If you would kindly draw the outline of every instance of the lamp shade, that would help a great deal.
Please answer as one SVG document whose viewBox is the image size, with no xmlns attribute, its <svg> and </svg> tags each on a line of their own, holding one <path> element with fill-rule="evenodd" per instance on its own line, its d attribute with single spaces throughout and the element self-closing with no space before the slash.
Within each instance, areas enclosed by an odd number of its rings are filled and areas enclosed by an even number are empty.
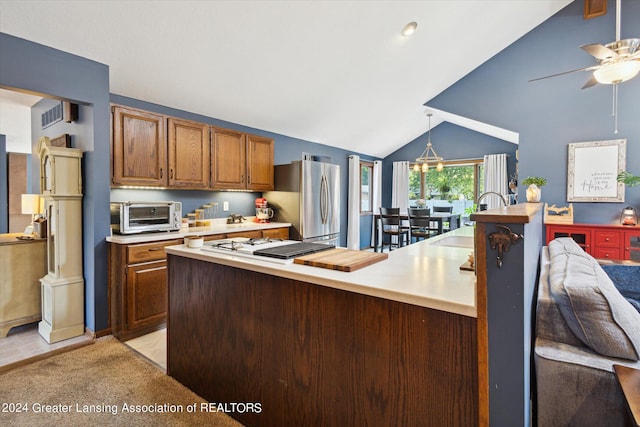
<svg viewBox="0 0 640 427">
<path fill-rule="evenodd" d="M 631 60 L 631 61 L 612 62 L 602 66 L 594 71 L 594 76 L 597 81 L 602 84 L 611 84 L 624 82 L 636 76 L 640 71 L 640 61 Z"/>
<path fill-rule="evenodd" d="M 21 213 L 24 214 L 34 215 L 40 213 L 40 194 L 21 194 Z"/>
</svg>

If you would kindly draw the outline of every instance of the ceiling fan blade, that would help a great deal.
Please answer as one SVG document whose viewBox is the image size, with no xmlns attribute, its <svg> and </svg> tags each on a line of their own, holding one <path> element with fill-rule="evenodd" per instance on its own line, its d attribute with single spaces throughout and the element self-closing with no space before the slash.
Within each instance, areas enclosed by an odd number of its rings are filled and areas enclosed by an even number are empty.
<svg viewBox="0 0 640 427">
<path fill-rule="evenodd" d="M 597 59 L 602 60 L 614 58 L 618 58 L 619 55 L 613 50 L 606 47 L 601 44 L 590 44 L 586 45 L 583 45 L 579 47 L 584 50 L 588 53 L 593 56 Z"/>
<path fill-rule="evenodd" d="M 598 84 L 600 84 L 599 83 L 595 77 L 595 76 L 592 75 L 590 79 L 585 83 L 581 89 L 584 89 L 592 87 Z"/>
<path fill-rule="evenodd" d="M 532 82 L 544 79 L 560 76 L 572 73 L 583 71 L 588 71 L 593 70 L 599 67 L 599 65 L 596 65 L 588 67 L 567 71 L 555 74 L 537 78 L 528 81 Z"/>
</svg>

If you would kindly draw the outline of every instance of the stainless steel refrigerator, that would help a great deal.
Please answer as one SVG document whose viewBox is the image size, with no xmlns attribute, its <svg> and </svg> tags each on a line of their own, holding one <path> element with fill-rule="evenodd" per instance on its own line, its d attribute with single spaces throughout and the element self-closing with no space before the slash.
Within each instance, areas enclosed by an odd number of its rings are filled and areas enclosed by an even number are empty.
<svg viewBox="0 0 640 427">
<path fill-rule="evenodd" d="M 275 191 L 264 192 L 262 196 L 267 199 L 269 205 L 274 211 L 273 221 L 291 223 L 290 235 L 291 239 L 306 241 L 328 243 L 339 246 L 340 220 L 340 169 L 338 165 L 310 160 L 299 160 L 286 165 L 275 165 Z"/>
</svg>

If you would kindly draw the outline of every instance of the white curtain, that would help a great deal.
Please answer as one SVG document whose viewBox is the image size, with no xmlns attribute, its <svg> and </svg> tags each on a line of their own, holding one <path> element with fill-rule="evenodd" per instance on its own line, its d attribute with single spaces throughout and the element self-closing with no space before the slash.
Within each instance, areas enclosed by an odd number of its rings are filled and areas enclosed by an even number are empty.
<svg viewBox="0 0 640 427">
<path fill-rule="evenodd" d="M 409 161 L 393 162 L 393 176 L 392 199 L 392 207 L 400 207 L 400 214 L 406 214 L 409 206 Z"/>
<path fill-rule="evenodd" d="M 507 161 L 507 154 L 497 154 L 493 155 L 484 155 L 484 168 L 485 172 L 484 187 L 484 192 L 496 192 L 502 195 L 508 201 L 508 184 Z M 501 207 L 503 204 L 499 197 L 494 195 L 487 195 L 480 203 L 486 203 L 488 209 Z"/>
<path fill-rule="evenodd" d="M 347 245 L 347 249 L 360 250 L 360 190 L 360 158 L 356 155 L 351 155 L 348 157 L 349 171 L 348 196 L 348 222 Z"/>
<path fill-rule="evenodd" d="M 371 179 L 371 183 L 372 187 L 370 189 L 372 200 L 372 208 L 374 215 L 372 219 L 371 247 L 374 247 L 374 234 L 376 229 L 375 224 L 375 215 L 379 214 L 382 201 L 382 161 L 374 161 L 373 171 L 373 175 Z M 381 240 L 381 230 L 378 230 L 378 242 L 382 241 Z"/>
</svg>

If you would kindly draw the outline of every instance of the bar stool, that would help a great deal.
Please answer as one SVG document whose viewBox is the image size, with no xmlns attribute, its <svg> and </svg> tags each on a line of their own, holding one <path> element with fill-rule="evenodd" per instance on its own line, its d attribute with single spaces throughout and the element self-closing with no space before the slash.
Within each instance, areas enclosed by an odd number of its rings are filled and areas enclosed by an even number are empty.
<svg viewBox="0 0 640 427">
<path fill-rule="evenodd" d="M 400 247 L 404 246 L 404 244 L 408 244 L 409 238 L 409 230 L 402 226 L 400 217 L 399 208 L 388 208 L 380 207 L 380 214 L 382 229 L 381 250 L 384 251 L 385 241 L 385 235 L 389 237 L 389 250 L 392 250 L 393 246 Z M 393 241 L 394 235 L 398 241 L 394 244 Z"/>
</svg>

